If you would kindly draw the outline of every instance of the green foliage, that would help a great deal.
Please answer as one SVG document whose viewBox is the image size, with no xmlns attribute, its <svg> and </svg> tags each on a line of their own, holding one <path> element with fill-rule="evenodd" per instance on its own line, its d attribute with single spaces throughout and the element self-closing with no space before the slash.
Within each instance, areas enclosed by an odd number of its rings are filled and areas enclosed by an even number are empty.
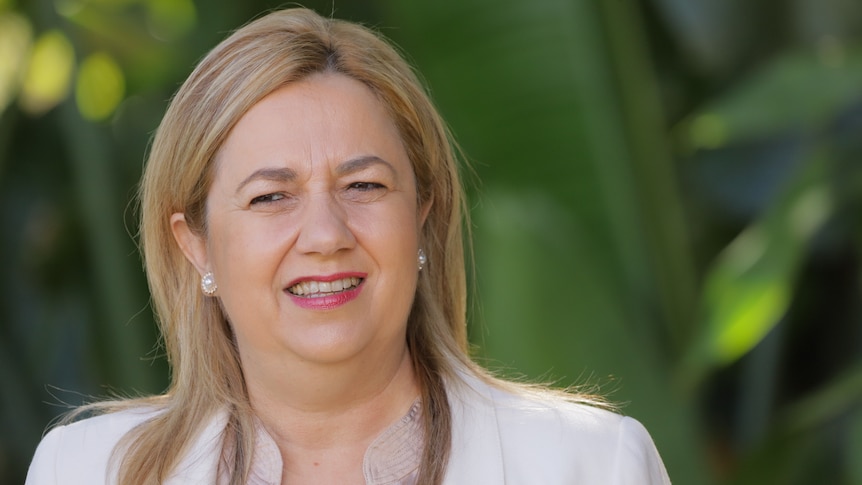
<svg viewBox="0 0 862 485">
<path fill-rule="evenodd" d="M 786 191 L 769 207 L 764 215 L 735 238 L 716 259 L 714 266 L 707 275 L 703 296 L 704 333 L 699 343 L 691 347 L 689 372 L 699 369 L 699 361 L 708 366 L 730 364 L 752 350 L 780 320 L 789 307 L 796 273 L 804 256 L 807 243 L 822 225 L 832 210 L 822 159 L 807 160 Z"/>
</svg>

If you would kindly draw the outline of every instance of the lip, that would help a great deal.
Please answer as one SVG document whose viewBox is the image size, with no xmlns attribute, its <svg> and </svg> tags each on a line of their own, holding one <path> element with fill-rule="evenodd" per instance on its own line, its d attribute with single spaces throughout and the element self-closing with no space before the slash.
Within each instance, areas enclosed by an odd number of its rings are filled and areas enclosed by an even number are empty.
<svg viewBox="0 0 862 485">
<path fill-rule="evenodd" d="M 367 273 L 355 272 L 343 272 L 326 275 L 304 276 L 293 280 L 284 287 L 284 293 L 289 296 L 296 305 L 302 308 L 312 310 L 330 310 L 344 305 L 358 297 L 363 288 Z M 337 293 L 325 296 L 312 298 L 295 295 L 287 289 L 301 282 L 313 280 L 316 281 L 328 282 L 351 277 L 358 278 L 362 280 L 356 287 L 349 290 L 345 290 Z"/>
</svg>

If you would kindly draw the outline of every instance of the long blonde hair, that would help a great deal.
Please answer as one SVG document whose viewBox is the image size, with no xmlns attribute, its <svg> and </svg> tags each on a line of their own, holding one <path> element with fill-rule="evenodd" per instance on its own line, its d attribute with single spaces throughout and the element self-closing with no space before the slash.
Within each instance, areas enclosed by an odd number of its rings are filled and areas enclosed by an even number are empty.
<svg viewBox="0 0 862 485">
<path fill-rule="evenodd" d="M 127 435 L 119 459 L 119 482 L 127 485 L 163 482 L 208 420 L 226 407 L 229 413 L 225 447 L 234 451 L 230 459 L 231 484 L 244 483 L 251 467 L 255 429 L 238 356 L 229 325 L 216 299 L 203 297 L 199 289 L 199 276 L 175 243 L 168 220 L 171 214 L 182 211 L 194 232 L 206 234 L 205 203 L 213 175 L 213 160 L 234 125 L 254 104 L 278 88 L 319 72 L 337 72 L 362 82 L 376 94 L 395 122 L 413 165 L 420 202 L 433 201 L 420 241 L 430 263 L 422 272 L 408 323 L 407 339 L 421 388 L 426 444 L 420 467 L 420 484 L 441 483 L 451 442 L 451 415 L 443 383 L 461 369 L 475 369 L 467 354 L 465 260 L 462 233 L 465 214 L 461 186 L 450 136 L 415 73 L 391 45 L 369 29 L 347 22 L 324 18 L 307 9 L 288 9 L 271 13 L 234 32 L 203 59 L 175 95 L 155 135 L 140 189 L 141 226 L 140 237 L 154 306 L 172 371 L 171 386 L 163 396 L 104 406 L 109 409 L 152 404 L 163 410 Z"/>
</svg>

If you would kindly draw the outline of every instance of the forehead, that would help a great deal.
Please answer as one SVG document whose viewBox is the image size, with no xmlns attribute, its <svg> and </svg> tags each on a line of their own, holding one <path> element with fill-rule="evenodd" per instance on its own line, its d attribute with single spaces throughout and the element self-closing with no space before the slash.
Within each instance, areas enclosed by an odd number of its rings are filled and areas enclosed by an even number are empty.
<svg viewBox="0 0 862 485">
<path fill-rule="evenodd" d="M 323 166 L 331 166 L 359 156 L 377 156 L 398 167 L 412 169 L 398 131 L 385 107 L 367 86 L 342 74 L 327 73 L 312 75 L 305 79 L 285 86 L 266 96 L 241 117 L 222 146 L 216 158 L 216 182 L 222 178 L 234 179 L 255 170 L 268 166 L 278 167 L 287 166 L 297 171 L 314 170 Z"/>
</svg>

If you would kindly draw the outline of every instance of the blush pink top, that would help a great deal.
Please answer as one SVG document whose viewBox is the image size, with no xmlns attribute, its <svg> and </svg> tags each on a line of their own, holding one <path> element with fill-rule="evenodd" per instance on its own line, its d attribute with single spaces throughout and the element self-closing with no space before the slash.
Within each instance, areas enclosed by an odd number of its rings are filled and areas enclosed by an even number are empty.
<svg viewBox="0 0 862 485">
<path fill-rule="evenodd" d="M 363 462 L 363 473 L 367 485 L 416 485 L 424 440 L 424 432 L 421 420 L 421 401 L 417 399 L 406 414 L 384 431 L 374 440 L 366 451 Z M 275 442 L 259 422 L 256 431 L 256 441 L 251 472 L 248 481 L 248 485 L 281 485 L 283 464 L 280 452 Z M 222 464 L 219 475 L 219 484 L 229 483 L 228 451 L 222 455 Z"/>
</svg>

